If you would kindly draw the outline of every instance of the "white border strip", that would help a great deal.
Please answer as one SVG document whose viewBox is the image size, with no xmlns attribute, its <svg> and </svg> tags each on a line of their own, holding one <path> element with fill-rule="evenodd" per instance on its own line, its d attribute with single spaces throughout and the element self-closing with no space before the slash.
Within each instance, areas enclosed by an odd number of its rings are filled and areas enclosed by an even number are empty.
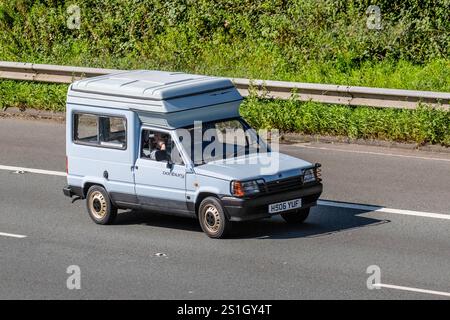
<svg viewBox="0 0 450 320">
<path fill-rule="evenodd" d="M 0 232 L 0 236 L 10 237 L 17 238 L 25 238 L 28 237 L 24 235 L 14 234 L 6 233 Z"/>
<path fill-rule="evenodd" d="M 64 172 L 57 171 L 53 171 L 38 169 L 26 168 L 20 167 L 8 166 L 0 165 L 0 170 L 13 171 L 13 172 L 20 171 L 32 173 L 47 175 L 58 176 L 66 176 L 66 173 Z"/>
<path fill-rule="evenodd" d="M 395 214 L 404 215 L 432 218 L 450 220 L 450 214 L 435 213 L 406 210 L 387 208 L 378 206 L 374 206 L 357 204 L 338 202 L 331 201 L 325 200 L 319 200 L 317 205 L 324 206 L 328 206 L 341 208 L 345 208 L 359 210 L 374 212 L 379 212 Z"/>
<path fill-rule="evenodd" d="M 312 149 L 328 151 L 332 151 L 348 153 L 365 154 L 371 155 L 388 156 L 404 158 L 409 158 L 423 160 L 439 161 L 446 162 L 450 162 L 450 159 L 446 158 L 437 158 L 420 156 L 410 155 L 399 154 L 379 152 L 368 151 L 352 150 L 338 149 L 340 148 L 319 147 L 302 144 L 295 144 L 295 146 L 302 148 L 308 149 Z"/>
<path fill-rule="evenodd" d="M 415 292 L 443 296 L 450 297 L 450 292 L 446 292 L 430 290 L 416 288 L 410 287 L 400 286 L 388 284 L 378 283 L 380 284 L 374 284 L 373 286 L 377 288 L 387 288 L 399 290 Z"/>
</svg>

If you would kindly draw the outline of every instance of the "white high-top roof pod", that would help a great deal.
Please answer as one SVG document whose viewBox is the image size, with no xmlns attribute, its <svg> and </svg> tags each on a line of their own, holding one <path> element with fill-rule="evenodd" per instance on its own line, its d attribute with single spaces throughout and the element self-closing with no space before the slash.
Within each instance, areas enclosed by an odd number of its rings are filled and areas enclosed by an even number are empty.
<svg viewBox="0 0 450 320">
<path fill-rule="evenodd" d="M 208 113 L 214 113 L 215 117 L 232 117 L 238 115 L 238 107 L 242 100 L 242 97 L 229 79 L 173 72 L 137 70 L 84 79 L 73 83 L 69 88 L 67 100 L 67 104 L 74 104 L 121 109 L 129 109 L 137 111 L 142 120 L 155 117 L 170 120 L 177 120 L 172 125 L 164 124 L 170 126 L 176 126 L 196 118 L 201 114 L 209 119 Z M 185 113 L 174 115 L 177 113 L 190 110 L 189 114 Z M 204 121 L 210 120 L 198 118 Z"/>
</svg>

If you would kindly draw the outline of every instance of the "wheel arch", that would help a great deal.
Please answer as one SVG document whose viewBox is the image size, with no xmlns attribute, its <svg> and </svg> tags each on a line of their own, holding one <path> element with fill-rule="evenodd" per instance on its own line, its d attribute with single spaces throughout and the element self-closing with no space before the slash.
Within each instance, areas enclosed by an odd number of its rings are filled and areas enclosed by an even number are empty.
<svg viewBox="0 0 450 320">
<path fill-rule="evenodd" d="M 220 198 L 216 193 L 208 191 L 202 191 L 197 195 L 195 203 L 195 214 L 198 218 L 199 208 L 201 203 L 205 198 L 209 197 L 213 197 L 219 200 L 220 202 Z"/>
<path fill-rule="evenodd" d="M 106 190 L 105 186 L 101 183 L 97 182 L 85 182 L 83 186 L 82 193 L 83 191 L 83 198 L 86 198 L 88 191 L 92 186 L 99 186 L 105 189 Z"/>
</svg>

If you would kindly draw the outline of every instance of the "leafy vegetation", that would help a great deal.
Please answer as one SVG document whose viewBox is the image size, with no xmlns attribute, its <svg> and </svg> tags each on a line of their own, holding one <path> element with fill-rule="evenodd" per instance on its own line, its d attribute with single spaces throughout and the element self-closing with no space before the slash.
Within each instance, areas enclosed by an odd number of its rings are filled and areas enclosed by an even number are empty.
<svg viewBox="0 0 450 320">
<path fill-rule="evenodd" d="M 95 0 L 58 1 L 54 0 L 0 0 L 0 59 L 5 60 L 116 68 L 138 68 L 172 70 L 238 77 L 417 89 L 450 91 L 450 2 L 446 0 L 409 0 L 401 1 L 379 0 L 375 2 L 366 0 L 298 0 L 294 1 L 276 0 L 111 0 L 107 1 Z M 369 28 L 367 10 L 372 3 L 379 5 L 382 29 Z M 80 9 L 80 29 L 69 29 L 67 23 L 74 13 L 67 13 L 67 8 L 75 3 Z"/>
<path fill-rule="evenodd" d="M 42 110 L 51 111 L 64 111 L 65 107 L 65 102 L 68 86 L 59 84 L 51 84 L 31 82 L 27 82 L 8 80 L 2 80 L 0 83 L 0 110 L 1 110 L 11 107 L 16 107 L 23 110 L 29 107 Z"/>
<path fill-rule="evenodd" d="M 241 114 L 252 125 L 257 128 L 271 129 L 276 128 L 283 132 L 295 132 L 309 134 L 347 136 L 351 138 L 376 139 L 404 142 L 414 142 L 421 145 L 428 143 L 450 146 L 450 112 L 439 109 L 434 109 L 426 106 L 422 106 L 415 110 L 401 109 L 384 109 L 369 107 L 353 107 L 334 105 L 328 105 L 311 102 L 301 102 L 293 100 L 284 101 L 276 100 L 263 100 L 253 97 L 248 97 L 240 109 Z"/>
<path fill-rule="evenodd" d="M 428 143 L 450 146 L 450 112 L 423 106 L 416 110 L 396 109 L 385 109 L 366 107 L 352 107 L 333 105 L 328 105 L 311 102 L 300 102 L 293 99 L 287 101 L 262 99 L 251 96 L 246 98 L 240 110 L 241 115 L 255 127 L 269 129 L 276 128 L 283 132 L 294 132 L 308 134 L 348 136 L 352 138 L 377 139 L 404 142 L 414 142 L 422 145 Z M 29 106 L 39 109 L 51 111 L 64 111 L 67 85 L 37 83 L 14 81 L 0 81 L 0 109 L 10 107 L 17 107 L 23 109 Z"/>
<path fill-rule="evenodd" d="M 437 0 L 372 1 L 366 0 L 217 0 L 76 0 L 70 1 L 48 0 L 0 0 L 0 60 L 127 69 L 157 69 L 235 77 L 413 89 L 450 92 L 450 0 Z M 355 137 L 450 144 L 448 113 L 424 107 L 416 111 L 334 106 L 326 106 L 322 104 L 260 100 L 249 98 L 241 111 L 254 124 L 260 127 L 278 127 L 284 130 L 308 133 L 333 134 Z M 24 108 L 28 106 L 49 110 L 63 110 L 67 86 L 6 81 L 0 81 L 0 107 L 17 106 Z M 68 28 L 68 20 L 73 21 L 73 11 L 66 11 L 72 4 L 80 8 L 80 28 Z M 369 6 L 375 4 L 380 8 L 380 21 L 371 11 Z"/>
</svg>

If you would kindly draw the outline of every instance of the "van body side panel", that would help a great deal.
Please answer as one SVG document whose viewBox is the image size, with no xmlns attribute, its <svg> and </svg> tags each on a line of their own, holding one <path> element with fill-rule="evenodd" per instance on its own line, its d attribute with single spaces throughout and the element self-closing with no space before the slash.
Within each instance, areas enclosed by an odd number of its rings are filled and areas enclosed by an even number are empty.
<svg viewBox="0 0 450 320">
<path fill-rule="evenodd" d="M 171 169 L 167 167 L 167 162 L 162 162 L 154 161 L 146 159 L 138 159 L 136 162 L 135 178 L 136 184 L 136 192 L 140 205 L 151 207 L 156 210 L 171 211 L 190 215 L 187 207 L 186 200 L 185 182 L 186 170 L 184 165 L 174 165 Z"/>
<path fill-rule="evenodd" d="M 135 151 L 136 137 L 134 131 L 136 125 L 137 117 L 132 111 L 124 110 L 118 110 L 106 108 L 97 108 L 90 106 L 75 105 L 67 104 L 67 128 L 66 133 L 68 166 L 69 170 L 68 175 L 68 183 L 70 186 L 83 187 L 87 184 L 102 184 L 111 196 L 113 201 L 116 201 L 115 195 L 126 195 L 127 200 L 136 202 L 135 195 L 133 166 L 135 161 Z M 83 114 L 91 114 L 126 118 L 126 129 L 127 141 L 125 150 L 96 146 L 85 145 L 74 142 L 74 113 Z"/>
<path fill-rule="evenodd" d="M 195 174 L 186 174 L 186 193 L 187 197 L 189 197 L 191 202 L 195 204 L 199 201 L 199 196 L 202 194 L 210 194 L 219 198 L 225 195 L 230 196 L 230 183 L 229 181 L 207 176 Z"/>
</svg>

